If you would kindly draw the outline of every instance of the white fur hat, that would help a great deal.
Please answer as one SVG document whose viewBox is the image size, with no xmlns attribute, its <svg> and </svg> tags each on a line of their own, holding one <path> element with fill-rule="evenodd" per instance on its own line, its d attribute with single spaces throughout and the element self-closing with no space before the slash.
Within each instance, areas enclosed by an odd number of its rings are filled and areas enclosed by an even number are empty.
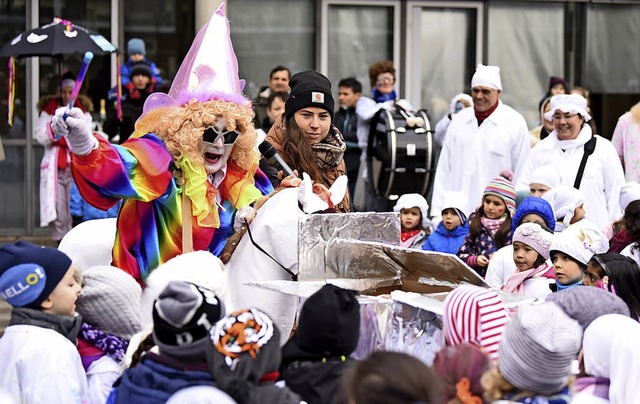
<svg viewBox="0 0 640 404">
<path fill-rule="evenodd" d="M 476 68 L 476 71 L 473 76 L 471 82 L 471 87 L 482 86 L 491 88 L 502 91 L 501 79 L 500 74 L 500 68 L 497 66 L 492 66 L 488 65 L 478 64 Z"/>
<path fill-rule="evenodd" d="M 417 207 L 420 209 L 422 218 L 422 227 L 426 228 L 430 225 L 430 221 L 427 215 L 428 213 L 429 206 L 425 198 L 421 195 L 416 193 L 410 194 L 404 194 L 398 199 L 396 204 L 393 208 L 394 212 L 399 212 L 403 209 L 407 209 Z"/>
<path fill-rule="evenodd" d="M 587 99 L 578 94 L 560 94 L 551 98 L 551 109 L 545 114 L 545 118 L 551 122 L 556 111 L 560 111 L 566 113 L 576 113 L 581 115 L 585 120 L 585 122 L 589 121 L 591 117 L 587 110 Z"/>
<path fill-rule="evenodd" d="M 623 212 L 623 214 L 627 207 L 630 203 L 640 199 L 640 185 L 636 182 L 627 182 L 621 187 L 620 196 L 620 207 Z"/>
<path fill-rule="evenodd" d="M 554 235 L 551 233 L 545 230 L 537 223 L 524 223 L 517 227 L 513 235 L 513 241 L 519 241 L 531 247 L 547 260 L 549 259 L 549 254 L 550 246 L 553 240 Z"/>
<path fill-rule="evenodd" d="M 582 191 L 576 189 L 572 187 L 563 186 L 559 186 L 549 190 L 541 197 L 544 199 L 552 206 L 556 220 L 561 220 L 565 225 L 569 226 L 570 222 L 574 215 L 575 209 L 584 203 L 584 197 Z"/>
<path fill-rule="evenodd" d="M 586 266 L 589 260 L 596 254 L 606 253 L 609 248 L 608 238 L 592 223 L 586 220 L 583 220 L 570 226 L 562 232 L 555 235 L 550 247 L 551 255 L 553 255 L 553 251 L 559 251 L 573 258 Z"/>
<path fill-rule="evenodd" d="M 529 180 L 529 184 L 541 184 L 546 186 L 551 189 L 557 187 L 560 183 L 560 174 L 553 166 L 549 165 L 544 165 L 536 168 L 531 174 Z"/>
<path fill-rule="evenodd" d="M 471 96 L 467 94 L 463 93 L 460 93 L 453 97 L 450 103 L 450 112 L 452 113 L 456 112 L 456 108 L 458 101 L 463 100 L 467 101 L 470 105 L 471 106 L 473 106 L 473 100 Z"/>
</svg>

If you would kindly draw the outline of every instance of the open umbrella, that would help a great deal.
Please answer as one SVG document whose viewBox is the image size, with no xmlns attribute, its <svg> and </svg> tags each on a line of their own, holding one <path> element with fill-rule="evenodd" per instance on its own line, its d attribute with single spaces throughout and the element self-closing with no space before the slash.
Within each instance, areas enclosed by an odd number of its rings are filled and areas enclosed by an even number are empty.
<svg viewBox="0 0 640 404">
<path fill-rule="evenodd" d="M 27 57 L 40 56 L 63 57 L 61 55 L 91 52 L 95 55 L 102 55 L 117 51 L 116 47 L 108 41 L 105 37 L 98 33 L 59 18 L 54 18 L 53 22 L 45 25 L 19 34 L 0 49 L 0 56 L 20 58 Z"/>
</svg>

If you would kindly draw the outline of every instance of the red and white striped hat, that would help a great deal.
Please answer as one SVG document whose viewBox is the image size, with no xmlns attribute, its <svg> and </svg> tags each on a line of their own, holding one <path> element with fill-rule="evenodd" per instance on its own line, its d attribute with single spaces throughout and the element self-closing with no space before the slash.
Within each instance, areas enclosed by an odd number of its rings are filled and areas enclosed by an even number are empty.
<svg viewBox="0 0 640 404">
<path fill-rule="evenodd" d="M 510 317 L 508 310 L 497 293 L 489 289 L 468 285 L 463 285 L 450 292 L 444 303 L 444 331 L 449 344 L 453 346 L 467 342 L 478 346 L 494 360 L 498 359 L 498 346 Z"/>
</svg>

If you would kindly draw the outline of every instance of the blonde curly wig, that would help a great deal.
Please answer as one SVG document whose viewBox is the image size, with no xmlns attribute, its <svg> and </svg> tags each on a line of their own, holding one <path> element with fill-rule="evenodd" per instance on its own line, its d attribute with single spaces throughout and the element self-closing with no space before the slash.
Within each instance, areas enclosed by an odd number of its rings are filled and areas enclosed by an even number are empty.
<svg viewBox="0 0 640 404">
<path fill-rule="evenodd" d="M 202 143 L 202 138 L 205 128 L 214 125 L 219 117 L 223 117 L 226 121 L 226 130 L 235 131 L 241 134 L 236 141 L 229 158 L 239 167 L 244 170 L 249 170 L 260 157 L 255 147 L 257 135 L 252 123 L 253 114 L 250 105 L 239 105 L 235 103 L 219 100 L 214 100 L 203 102 L 193 99 L 187 103 L 176 107 L 163 107 L 155 109 L 146 113 L 136 122 L 135 131 L 132 137 L 140 137 L 147 133 L 153 133 L 163 140 L 167 149 L 176 161 L 184 157 L 188 158 L 193 164 L 203 164 Z"/>
</svg>

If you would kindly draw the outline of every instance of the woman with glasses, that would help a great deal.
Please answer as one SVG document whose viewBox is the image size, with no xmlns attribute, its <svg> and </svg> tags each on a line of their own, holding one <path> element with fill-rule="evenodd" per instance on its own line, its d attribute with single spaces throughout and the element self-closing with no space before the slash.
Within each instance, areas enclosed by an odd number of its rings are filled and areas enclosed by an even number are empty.
<svg viewBox="0 0 640 404">
<path fill-rule="evenodd" d="M 584 207 L 587 219 L 595 224 L 607 234 L 611 234 L 611 223 L 621 216 L 619 201 L 620 191 L 625 181 L 621 164 L 613 145 L 606 139 L 592 133 L 591 127 L 586 123 L 592 118 L 587 111 L 587 100 L 578 94 L 564 94 L 555 96 L 551 100 L 551 109 L 545 114 L 545 118 L 553 122 L 553 130 L 547 137 L 536 144 L 526 162 L 523 174 L 519 180 L 518 188 L 528 187 L 528 179 L 537 167 L 551 165 L 556 169 L 560 178 L 560 185 L 577 188 L 584 193 Z"/>
</svg>

